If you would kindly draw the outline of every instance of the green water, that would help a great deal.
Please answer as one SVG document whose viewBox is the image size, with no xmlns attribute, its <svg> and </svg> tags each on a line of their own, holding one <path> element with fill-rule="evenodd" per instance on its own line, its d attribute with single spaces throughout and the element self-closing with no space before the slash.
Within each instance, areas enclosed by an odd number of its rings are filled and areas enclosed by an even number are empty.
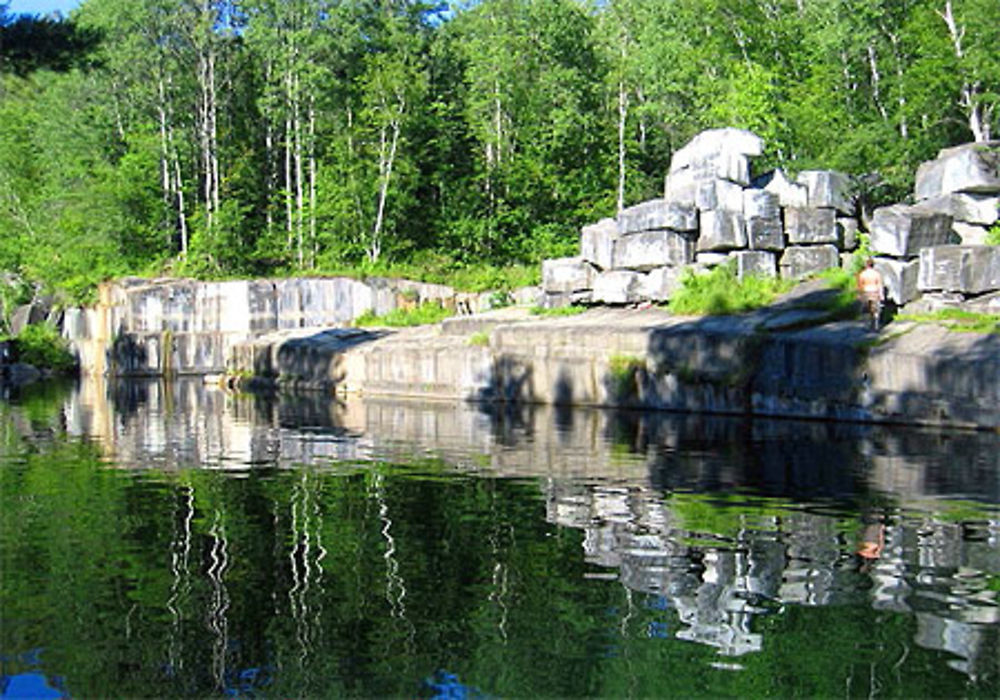
<svg viewBox="0 0 1000 700">
<path fill-rule="evenodd" d="M 997 697 L 1000 693 L 1000 436 L 811 423 L 790 423 L 539 408 L 491 412 L 468 406 L 230 396 L 190 382 L 37 387 L 0 402 L 0 689 L 4 697 L 169 697 L 173 696 L 314 697 L 764 696 Z M 866 538 L 874 556 L 859 556 Z"/>
</svg>

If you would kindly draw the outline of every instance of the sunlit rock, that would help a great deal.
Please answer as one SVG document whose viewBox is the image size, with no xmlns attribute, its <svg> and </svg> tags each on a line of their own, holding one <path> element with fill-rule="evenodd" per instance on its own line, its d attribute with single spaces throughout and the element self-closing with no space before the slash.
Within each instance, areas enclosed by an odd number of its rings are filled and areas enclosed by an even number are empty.
<svg viewBox="0 0 1000 700">
<path fill-rule="evenodd" d="M 950 215 L 932 211 L 919 207 L 900 204 L 876 209 L 872 218 L 871 247 L 876 253 L 897 257 L 910 257 L 918 255 L 922 248 L 953 243 L 956 235 L 952 232 L 952 219 Z"/>
<path fill-rule="evenodd" d="M 979 294 L 1000 289 L 1000 246 L 975 246 L 947 245 L 928 248 L 921 251 L 918 287 L 923 291 L 935 291 L 958 292 L 965 294 Z"/>
</svg>

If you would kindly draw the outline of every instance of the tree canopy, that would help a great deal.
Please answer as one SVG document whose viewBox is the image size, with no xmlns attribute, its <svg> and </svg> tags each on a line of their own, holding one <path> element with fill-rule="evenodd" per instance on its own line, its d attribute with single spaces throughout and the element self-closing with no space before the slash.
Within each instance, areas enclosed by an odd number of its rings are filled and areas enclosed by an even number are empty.
<svg viewBox="0 0 1000 700">
<path fill-rule="evenodd" d="M 575 250 L 578 227 L 659 192 L 671 152 L 703 128 L 722 126 L 748 127 L 765 138 L 768 150 L 760 166 L 840 168 L 880 184 L 888 197 L 907 193 L 915 167 L 944 146 L 994 137 L 1000 129 L 1000 4 L 993 0 L 484 0 L 435 4 L 419 0 L 86 0 L 65 20 L 0 13 L 0 268 L 79 295 L 111 275 L 148 272 L 202 275 L 260 275 L 320 272 L 360 266 L 370 270 L 398 261 L 446 260 L 455 265 L 531 263 Z"/>
</svg>

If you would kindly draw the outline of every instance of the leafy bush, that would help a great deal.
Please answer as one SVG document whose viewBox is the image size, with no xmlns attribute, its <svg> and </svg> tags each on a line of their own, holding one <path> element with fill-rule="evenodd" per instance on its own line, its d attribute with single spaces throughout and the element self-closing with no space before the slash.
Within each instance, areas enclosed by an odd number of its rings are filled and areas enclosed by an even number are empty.
<svg viewBox="0 0 1000 700">
<path fill-rule="evenodd" d="M 738 280 L 733 263 L 717 267 L 708 273 L 697 274 L 689 270 L 685 271 L 681 286 L 674 294 L 667 306 L 672 313 L 686 315 L 719 315 L 739 313 L 765 306 L 773 301 L 777 296 L 794 287 L 794 282 L 775 278 L 748 276 Z"/>
<path fill-rule="evenodd" d="M 20 362 L 30 364 L 41 369 L 48 369 L 59 372 L 68 372 L 77 365 L 74 357 L 69 350 L 68 343 L 59 333 L 56 328 L 48 324 L 34 324 L 26 326 L 14 340 L 15 352 Z"/>
<path fill-rule="evenodd" d="M 986 243 L 990 245 L 1000 245 L 1000 223 L 993 226 L 989 231 L 986 239 Z"/>
<path fill-rule="evenodd" d="M 378 316 L 368 310 L 354 321 L 354 325 L 359 327 L 370 326 L 405 327 L 433 324 L 453 315 L 453 312 L 443 307 L 439 302 L 427 302 L 412 308 L 397 308 L 382 316 Z"/>
</svg>

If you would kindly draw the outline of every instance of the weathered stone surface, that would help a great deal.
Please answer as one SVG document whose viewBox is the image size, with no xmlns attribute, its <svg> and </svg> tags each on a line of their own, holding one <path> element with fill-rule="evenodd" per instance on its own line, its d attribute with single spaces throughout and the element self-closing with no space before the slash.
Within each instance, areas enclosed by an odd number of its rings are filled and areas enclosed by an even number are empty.
<svg viewBox="0 0 1000 700">
<path fill-rule="evenodd" d="M 808 207 L 833 208 L 844 214 L 850 215 L 854 213 L 854 204 L 851 192 L 851 184 L 847 174 L 828 170 L 809 170 L 800 172 L 797 178 L 797 183 L 806 187 Z"/>
<path fill-rule="evenodd" d="M 982 226 L 955 221 L 952 225 L 952 230 L 958 238 L 961 245 L 985 245 L 989 234 L 989 230 Z"/>
<path fill-rule="evenodd" d="M 581 228 L 580 250 L 582 259 L 596 266 L 600 269 L 610 269 L 612 265 L 612 260 L 614 243 L 620 235 L 617 222 L 612 218 L 606 218 L 596 223 Z"/>
<path fill-rule="evenodd" d="M 618 232 L 623 235 L 653 230 L 670 229 L 677 231 L 693 231 L 697 229 L 698 223 L 697 213 L 693 207 L 664 199 L 654 199 L 623 209 L 618 216 Z"/>
<path fill-rule="evenodd" d="M 538 302 L 541 307 L 546 309 L 561 308 L 573 305 L 586 304 L 591 303 L 593 299 L 592 290 L 587 290 L 568 292 L 542 292 Z"/>
<path fill-rule="evenodd" d="M 652 301 L 667 301 L 680 285 L 683 272 L 683 268 L 677 267 L 661 267 L 651 270 L 641 278 L 640 283 L 641 296 Z"/>
<path fill-rule="evenodd" d="M 978 296 L 966 302 L 966 308 L 971 311 L 988 314 L 1000 315 L 1000 291 L 996 291 Z"/>
<path fill-rule="evenodd" d="M 703 162 L 719 155 L 728 154 L 747 156 L 760 156 L 763 152 L 763 139 L 749 131 L 728 127 L 703 131 L 694 137 L 683 147 L 672 155 L 670 171 L 674 172 Z"/>
<path fill-rule="evenodd" d="M 918 282 L 920 265 L 919 260 L 904 261 L 891 258 L 879 257 L 875 259 L 874 267 L 882 275 L 886 299 L 900 306 L 908 303 L 919 297 Z"/>
<path fill-rule="evenodd" d="M 785 211 L 785 231 L 789 244 L 801 244 L 838 243 L 835 210 L 830 208 L 796 207 L 788 207 Z"/>
<path fill-rule="evenodd" d="M 611 304 L 622 304 L 635 303 L 643 299 L 643 289 L 642 280 L 644 276 L 640 273 L 627 270 L 609 270 L 597 274 L 594 279 L 593 294 L 593 300 L 598 303 Z"/>
<path fill-rule="evenodd" d="M 829 244 L 822 245 L 802 246 L 791 246 L 785 249 L 779 263 L 782 278 L 791 279 L 800 279 L 839 265 L 839 252 L 835 245 Z"/>
<path fill-rule="evenodd" d="M 566 257 L 568 258 L 548 259 L 542 262 L 542 287 L 546 293 L 565 293 L 588 289 L 592 287 L 594 271 L 593 267 L 581 257 Z"/>
<path fill-rule="evenodd" d="M 782 169 L 778 168 L 755 178 L 752 183 L 755 188 L 761 188 L 778 196 L 780 207 L 808 207 L 808 191 L 806 187 L 790 180 Z"/>
<path fill-rule="evenodd" d="M 700 212 L 700 233 L 697 244 L 697 251 L 724 251 L 734 249 L 745 248 L 747 244 L 747 236 L 742 213 L 731 211 L 724 211 L 709 210 Z"/>
<path fill-rule="evenodd" d="M 920 253 L 920 263 L 918 287 L 922 291 L 935 291 L 958 292 L 965 294 L 980 294 L 1000 289 L 1000 246 L 975 246 L 946 245 L 923 249 Z"/>
<path fill-rule="evenodd" d="M 648 270 L 665 265 L 683 265 L 693 261 L 694 245 L 690 236 L 667 230 L 659 230 L 621 236 L 615 243 L 613 254 L 613 268 L 618 269 Z"/>
<path fill-rule="evenodd" d="M 708 269 L 721 265 L 729 261 L 729 253 L 723 252 L 718 252 L 708 251 L 706 252 L 698 252 L 695 256 L 695 264 L 703 268 Z"/>
<path fill-rule="evenodd" d="M 667 175 L 664 200 L 668 201 L 684 207 L 695 207 L 700 210 L 709 209 L 725 209 L 731 211 L 742 211 L 743 188 L 738 184 L 727 180 L 686 169 Z"/>
<path fill-rule="evenodd" d="M 998 221 L 998 211 L 1000 211 L 1000 196 L 957 192 L 948 194 L 938 195 L 921 201 L 918 206 L 925 209 L 951 215 L 954 221 L 989 226 Z"/>
<path fill-rule="evenodd" d="M 941 150 L 935 160 L 922 163 L 916 173 L 915 191 L 918 201 L 953 192 L 1000 193 L 1000 140 L 985 143 L 970 143 L 955 147 Z"/>
<path fill-rule="evenodd" d="M 765 277 L 777 277 L 777 257 L 775 253 L 765 251 L 753 250 L 751 251 L 736 251 L 730 255 L 736 262 L 737 275 L 740 280 L 748 276 Z"/>
<path fill-rule="evenodd" d="M 858 241 L 859 223 L 856 218 L 838 217 L 836 221 L 838 239 L 843 250 L 852 251 L 857 247 Z"/>
<path fill-rule="evenodd" d="M 765 219 L 755 218 L 746 221 L 747 247 L 752 250 L 760 250 L 779 251 L 784 249 L 786 243 L 783 223 L 780 218 L 774 219 Z"/>
<path fill-rule="evenodd" d="M 776 193 L 756 188 L 749 188 L 742 191 L 744 216 L 748 221 L 754 219 L 781 219 L 780 199 Z"/>
<path fill-rule="evenodd" d="M 922 248 L 953 243 L 955 235 L 951 230 L 952 220 L 949 215 L 930 211 L 914 206 L 898 204 L 876 209 L 872 217 L 871 247 L 876 253 L 897 257 L 910 257 L 918 255 Z"/>
<path fill-rule="evenodd" d="M 542 291 L 541 287 L 535 286 L 530 286 L 517 289 L 512 292 L 513 304 L 521 306 L 533 306 L 538 304 Z"/>
</svg>

